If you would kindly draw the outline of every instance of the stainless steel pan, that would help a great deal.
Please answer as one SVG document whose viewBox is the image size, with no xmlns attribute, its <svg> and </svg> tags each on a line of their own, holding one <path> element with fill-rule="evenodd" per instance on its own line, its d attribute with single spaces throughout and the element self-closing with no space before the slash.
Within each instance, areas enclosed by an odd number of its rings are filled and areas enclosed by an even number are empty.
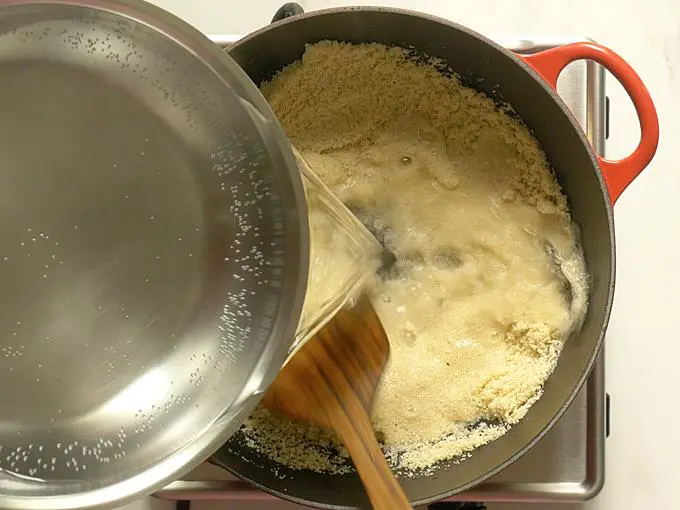
<svg viewBox="0 0 680 510">
<path fill-rule="evenodd" d="M 125 501 L 163 486 L 206 458 L 235 431 L 285 360 L 300 315 L 307 273 L 308 233 L 302 186 L 291 150 L 263 98 L 239 67 L 204 36 L 164 11 L 136 0 L 4 0 L 0 10 L 0 507 L 42 509 L 82 508 Z"/>
</svg>

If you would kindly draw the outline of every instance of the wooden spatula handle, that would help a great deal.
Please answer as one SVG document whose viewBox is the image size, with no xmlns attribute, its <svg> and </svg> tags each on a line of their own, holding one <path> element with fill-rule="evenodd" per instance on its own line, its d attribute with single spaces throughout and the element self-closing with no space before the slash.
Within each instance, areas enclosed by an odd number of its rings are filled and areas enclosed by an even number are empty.
<svg viewBox="0 0 680 510">
<path fill-rule="evenodd" d="M 373 507 L 379 510 L 401 510 L 412 509 L 409 501 L 386 461 L 378 444 L 368 415 L 375 390 L 389 355 L 389 341 L 369 298 L 364 295 L 353 308 L 340 310 L 315 336 L 302 346 L 279 374 L 262 399 L 268 408 L 298 420 L 333 430 L 340 436 L 347 447 Z"/>
<path fill-rule="evenodd" d="M 365 412 L 359 411 L 355 408 L 351 422 L 346 415 L 342 418 L 336 420 L 334 428 L 344 441 L 366 490 L 373 507 L 377 510 L 403 510 L 412 508 L 402 488 L 392 472 L 378 444 L 369 418 Z"/>
</svg>

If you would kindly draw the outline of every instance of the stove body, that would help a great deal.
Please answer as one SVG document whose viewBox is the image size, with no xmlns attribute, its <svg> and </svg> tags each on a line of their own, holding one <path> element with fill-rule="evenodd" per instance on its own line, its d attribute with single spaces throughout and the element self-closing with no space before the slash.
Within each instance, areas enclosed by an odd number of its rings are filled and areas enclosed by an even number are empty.
<svg viewBox="0 0 680 510">
<path fill-rule="evenodd" d="M 548 503 L 585 501 L 597 495 L 604 482 L 604 443 L 608 433 L 609 399 L 604 387 L 604 352 L 603 348 L 588 380 L 562 418 L 538 444 L 516 462 L 484 483 L 448 499 L 451 501 Z M 605 72 L 601 66 L 591 61 L 580 61 L 569 65 L 563 72 L 558 83 L 558 92 L 581 125 L 597 153 L 604 155 L 604 147 L 608 132 L 609 101 L 605 93 Z M 251 487 L 224 470 L 206 462 L 180 480 L 172 483 L 154 494 L 159 498 L 173 500 L 215 500 L 224 501 L 265 500 L 278 501 L 275 497 Z M 515 52 L 532 53 L 571 42 L 588 40 L 584 38 L 570 39 L 495 39 L 499 43 Z M 224 47 L 237 40 L 239 36 L 212 36 L 213 40 Z"/>
</svg>

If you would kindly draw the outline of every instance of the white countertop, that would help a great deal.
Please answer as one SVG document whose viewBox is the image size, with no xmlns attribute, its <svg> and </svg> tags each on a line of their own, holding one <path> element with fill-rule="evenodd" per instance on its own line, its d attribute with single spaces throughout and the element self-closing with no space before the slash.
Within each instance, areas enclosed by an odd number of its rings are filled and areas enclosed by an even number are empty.
<svg viewBox="0 0 680 510">
<path fill-rule="evenodd" d="M 657 106 L 660 121 L 661 139 L 655 160 L 625 192 L 615 207 L 617 247 L 617 276 L 614 308 L 607 335 L 606 384 L 612 399 L 611 436 L 607 439 L 606 482 L 602 493 L 590 503 L 568 507 L 604 510 L 680 508 L 680 502 L 675 497 L 680 480 L 680 437 L 676 432 L 680 417 L 680 400 L 674 387 L 680 387 L 680 371 L 676 366 L 680 357 L 680 261 L 675 260 L 680 248 L 680 89 L 680 4 L 675 0 L 574 0 L 559 2 L 544 0 L 523 0 L 455 2 L 448 0 L 401 0 L 383 1 L 299 0 L 307 11 L 330 6 L 358 4 L 387 5 L 415 9 L 448 18 L 489 36 L 588 36 L 618 52 L 635 68 L 645 82 Z M 259 0 L 248 2 L 232 0 L 151 0 L 209 34 L 243 34 L 268 23 L 283 0 Z M 607 144 L 607 157 L 626 156 L 636 144 L 640 133 L 629 99 L 612 77 L 608 77 L 607 91 L 612 103 L 610 139 Z M 173 509 L 172 503 L 144 499 L 127 507 L 131 509 Z M 236 503 L 238 510 L 279 510 L 299 508 L 283 502 L 256 506 Z M 490 505 L 491 510 L 520 509 L 553 510 L 558 505 Z M 192 505 L 192 510 L 224 509 L 227 505 L 203 502 Z"/>
</svg>

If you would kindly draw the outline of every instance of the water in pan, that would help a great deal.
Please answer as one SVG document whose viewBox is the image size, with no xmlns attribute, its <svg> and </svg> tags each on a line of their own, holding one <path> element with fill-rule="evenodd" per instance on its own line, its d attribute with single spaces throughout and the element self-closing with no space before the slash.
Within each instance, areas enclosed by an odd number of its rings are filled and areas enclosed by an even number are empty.
<svg viewBox="0 0 680 510">
<path fill-rule="evenodd" d="M 96 479 L 105 484 L 127 469 L 133 471 L 166 456 L 198 434 L 236 398 L 270 332 L 279 297 L 284 252 L 281 202 L 266 169 L 269 159 L 254 129 L 236 129 L 244 123 L 233 103 L 215 90 L 223 84 L 176 45 L 163 46 L 156 33 L 110 15 L 59 6 L 35 11 L 29 7 L 5 10 L 0 18 L 0 151 L 3 155 L 1 220 L 0 280 L 5 293 L 0 318 L 0 410 L 0 470 L 14 475 L 0 482 L 6 488 L 22 481 L 73 482 Z"/>
</svg>

